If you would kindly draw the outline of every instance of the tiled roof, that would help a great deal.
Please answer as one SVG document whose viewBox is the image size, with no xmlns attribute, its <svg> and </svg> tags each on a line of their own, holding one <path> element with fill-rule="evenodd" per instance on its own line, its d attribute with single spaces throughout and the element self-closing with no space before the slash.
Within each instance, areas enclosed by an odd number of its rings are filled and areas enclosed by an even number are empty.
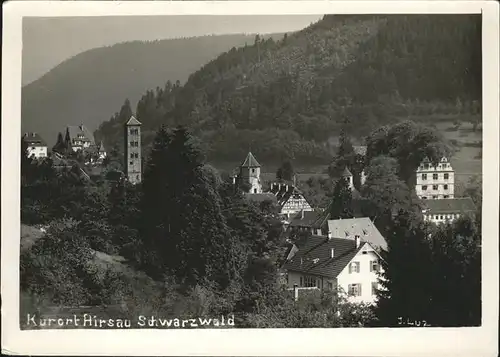
<svg viewBox="0 0 500 357">
<path fill-rule="evenodd" d="M 328 229 L 331 234 L 336 237 L 346 238 L 353 241 L 356 235 L 358 235 L 362 241 L 368 242 L 374 246 L 386 249 L 387 247 L 387 242 L 372 222 L 369 217 L 363 217 L 361 218 L 356 218 L 332 220 L 328 220 Z"/>
<path fill-rule="evenodd" d="M 142 125 L 142 123 L 137 120 L 134 116 L 130 116 L 132 117 L 127 121 L 126 125 L 129 126 Z"/>
<path fill-rule="evenodd" d="M 424 209 L 428 209 L 430 211 L 427 213 L 455 213 L 470 212 L 475 211 L 476 208 L 471 198 L 466 197 L 464 198 L 442 199 L 435 199 L 421 200 Z"/>
<path fill-rule="evenodd" d="M 303 227 L 320 228 L 328 218 L 328 212 L 324 211 L 304 211 L 300 212 L 293 217 L 290 223 L 290 227 Z"/>
<path fill-rule="evenodd" d="M 38 133 L 25 133 L 24 137 L 23 135 L 23 140 L 29 145 L 34 146 L 38 145 L 39 146 L 47 146 L 46 142 L 43 139 Z"/>
<path fill-rule="evenodd" d="M 246 193 L 245 196 L 248 199 L 252 201 L 258 202 L 262 202 L 268 200 L 272 200 L 270 201 L 276 202 L 276 198 L 273 194 L 269 193 Z"/>
<path fill-rule="evenodd" d="M 277 185 L 279 184 L 273 184 L 270 192 L 275 195 L 278 202 L 282 207 L 288 200 L 291 197 L 298 199 L 301 198 L 305 198 L 298 188 L 292 185 L 288 184 L 289 185 L 285 184 Z"/>
<path fill-rule="evenodd" d="M 79 134 L 80 135 L 84 135 L 84 140 L 80 139 L 78 140 L 86 141 L 90 142 L 91 145 L 95 145 L 95 142 L 93 134 L 82 124 L 78 126 L 70 126 L 66 127 L 68 128 L 71 140 L 77 139 Z"/>
<path fill-rule="evenodd" d="M 287 270 L 305 273 L 315 275 L 333 278 L 337 277 L 340 273 L 354 257 L 366 242 L 362 242 L 357 249 L 356 244 L 354 240 L 338 238 L 329 238 L 322 236 L 311 236 L 305 241 L 304 245 L 299 247 L 294 256 L 284 264 L 283 268 Z M 334 248 L 334 258 L 331 258 L 331 249 Z"/>
<path fill-rule="evenodd" d="M 245 160 L 241 166 L 242 167 L 259 167 L 261 166 L 257 161 L 251 152 L 249 152 Z"/>
<path fill-rule="evenodd" d="M 344 177 L 353 176 L 349 169 L 346 167 L 345 166 L 343 173 L 342 172 L 342 177 Z"/>
<path fill-rule="evenodd" d="M 362 155 L 366 155 L 367 150 L 367 146 L 353 146 L 353 147 L 355 154 Z"/>
</svg>

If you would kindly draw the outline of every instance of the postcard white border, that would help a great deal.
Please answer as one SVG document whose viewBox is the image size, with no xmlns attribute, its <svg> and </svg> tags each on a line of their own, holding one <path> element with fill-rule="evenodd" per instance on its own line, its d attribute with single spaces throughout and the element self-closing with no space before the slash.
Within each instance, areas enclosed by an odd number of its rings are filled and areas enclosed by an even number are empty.
<svg viewBox="0 0 500 357">
<path fill-rule="evenodd" d="M 493 1 L 265 1 L 222 1 L 218 2 L 106 1 L 10 1 L 3 4 L 2 93 L 2 259 L 1 263 L 2 323 L 2 352 L 10 354 L 39 355 L 216 355 L 236 356 L 245 355 L 275 356 L 279 355 L 346 356 L 460 356 L 497 355 L 498 333 L 498 252 L 499 182 L 498 178 L 499 90 L 499 16 L 498 3 Z M 483 13 L 483 191 L 483 259 L 482 270 L 483 324 L 480 328 L 426 329 L 296 329 L 202 330 L 147 330 L 99 331 L 95 330 L 35 331 L 19 331 L 19 256 L 20 224 L 19 200 L 20 187 L 19 166 L 21 82 L 22 16 L 126 16 L 149 15 L 204 15 L 324 14 L 328 13 Z"/>
</svg>

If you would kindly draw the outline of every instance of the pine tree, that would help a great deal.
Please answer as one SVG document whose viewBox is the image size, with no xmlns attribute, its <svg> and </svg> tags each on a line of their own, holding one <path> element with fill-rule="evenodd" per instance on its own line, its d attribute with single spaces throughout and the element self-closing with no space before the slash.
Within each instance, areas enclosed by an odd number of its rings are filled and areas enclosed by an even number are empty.
<svg viewBox="0 0 500 357">
<path fill-rule="evenodd" d="M 338 219 L 351 218 L 353 217 L 352 200 L 352 192 L 349 186 L 348 182 L 346 178 L 340 178 L 335 185 L 332 197 L 332 200 L 329 207 L 330 215 L 331 219 Z"/>
<path fill-rule="evenodd" d="M 427 232 L 421 220 L 411 212 L 401 210 L 397 216 L 387 237 L 388 246 L 387 250 L 381 253 L 383 259 L 381 263 L 383 271 L 379 280 L 381 287 L 378 293 L 378 300 L 376 309 L 379 325 L 386 327 L 395 327 L 400 324 L 413 323 L 417 322 L 421 324 L 425 321 L 429 323 L 432 313 L 430 308 L 432 303 L 430 286 L 433 279 L 433 273 L 432 268 L 433 264 L 431 251 L 427 237 Z"/>
<path fill-rule="evenodd" d="M 167 273 L 188 284 L 193 285 L 207 279 L 217 282 L 223 286 L 227 285 L 237 271 L 237 262 L 234 258 L 234 243 L 221 210 L 221 198 L 212 183 L 214 179 L 207 176 L 199 150 L 194 146 L 191 135 L 182 127 L 169 134 L 163 127 L 156 136 L 150 159 L 147 164 L 144 176 L 142 210 L 145 242 L 150 249 L 151 257 L 156 274 Z"/>
<path fill-rule="evenodd" d="M 69 131 L 69 127 L 68 129 L 67 127 L 64 142 L 64 151 L 67 153 L 72 153 L 72 148 L 71 139 Z"/>
<path fill-rule="evenodd" d="M 62 133 L 60 132 L 59 132 L 57 137 L 57 141 L 55 145 L 53 146 L 52 151 L 60 153 L 64 153 L 65 147 L 65 145 Z"/>
<path fill-rule="evenodd" d="M 122 106 L 118 115 L 118 117 L 117 121 L 121 124 L 123 124 L 127 122 L 133 114 L 131 107 L 131 105 L 129 99 L 127 98 Z"/>
</svg>

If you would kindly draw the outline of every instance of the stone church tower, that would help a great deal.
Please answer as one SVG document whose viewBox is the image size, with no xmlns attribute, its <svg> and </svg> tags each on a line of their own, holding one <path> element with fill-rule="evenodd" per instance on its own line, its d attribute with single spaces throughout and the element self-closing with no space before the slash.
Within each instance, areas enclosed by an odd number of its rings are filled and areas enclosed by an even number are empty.
<svg viewBox="0 0 500 357">
<path fill-rule="evenodd" d="M 250 188 L 248 193 L 254 194 L 255 193 L 262 193 L 262 185 L 260 179 L 260 171 L 261 165 L 257 161 L 251 152 L 249 152 L 245 160 L 240 167 L 240 176 L 239 174 L 241 180 L 250 184 Z"/>
<path fill-rule="evenodd" d="M 124 153 L 124 160 L 125 174 L 129 182 L 133 184 L 140 183 L 142 178 L 142 170 L 141 147 L 141 124 L 133 115 L 125 125 L 125 129 L 124 144 L 125 148 Z"/>
</svg>

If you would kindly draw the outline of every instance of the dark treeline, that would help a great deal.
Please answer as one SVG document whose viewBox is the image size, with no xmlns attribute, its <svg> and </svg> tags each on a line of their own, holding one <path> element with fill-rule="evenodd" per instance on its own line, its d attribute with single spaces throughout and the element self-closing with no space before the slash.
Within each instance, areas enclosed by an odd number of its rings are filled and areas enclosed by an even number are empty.
<svg viewBox="0 0 500 357">
<path fill-rule="evenodd" d="M 280 161 L 288 158 L 306 162 L 326 163 L 331 155 L 331 149 L 326 140 L 338 136 L 342 126 L 350 136 L 361 139 L 379 126 L 396 122 L 402 118 L 440 114 L 464 114 L 473 118 L 480 113 L 481 86 L 481 21 L 479 15 L 394 15 L 390 16 L 329 16 L 305 29 L 277 41 L 256 36 L 253 44 L 231 49 L 192 74 L 184 86 L 169 81 L 163 88 L 147 91 L 137 105 L 137 117 L 144 125 L 145 132 L 154 131 L 162 124 L 172 127 L 181 124 L 187 126 L 206 146 L 208 157 L 229 160 L 240 159 L 249 146 L 263 160 Z M 112 142 L 117 138 L 113 129 L 116 117 L 102 124 L 97 134 Z M 147 146 L 153 140 L 151 136 L 143 142 Z"/>
</svg>

